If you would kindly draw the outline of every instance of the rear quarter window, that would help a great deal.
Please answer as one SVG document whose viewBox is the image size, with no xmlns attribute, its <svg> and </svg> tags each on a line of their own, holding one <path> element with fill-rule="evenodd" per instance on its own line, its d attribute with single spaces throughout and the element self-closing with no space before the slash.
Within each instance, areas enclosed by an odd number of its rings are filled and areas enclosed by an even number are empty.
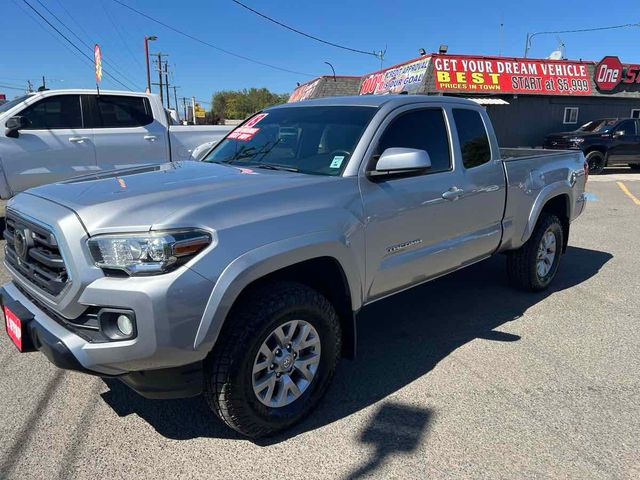
<svg viewBox="0 0 640 480">
<path fill-rule="evenodd" d="M 462 156 L 464 167 L 468 169 L 483 165 L 491 160 L 491 152 L 489 138 L 483 121 L 480 113 L 476 110 L 464 109 L 453 109 L 453 115 L 457 130 Z"/>
</svg>

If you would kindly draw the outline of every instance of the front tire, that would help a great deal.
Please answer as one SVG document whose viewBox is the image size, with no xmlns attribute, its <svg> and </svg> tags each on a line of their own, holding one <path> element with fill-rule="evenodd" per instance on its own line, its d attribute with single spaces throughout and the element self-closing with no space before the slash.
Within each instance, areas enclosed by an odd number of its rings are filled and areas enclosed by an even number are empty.
<svg viewBox="0 0 640 480">
<path fill-rule="evenodd" d="M 564 239 L 564 235 L 561 222 L 555 214 L 542 213 L 530 238 L 519 250 L 508 252 L 507 261 L 507 270 L 509 278 L 512 284 L 522 289 L 530 291 L 541 291 L 547 289 L 558 270 Z"/>
<path fill-rule="evenodd" d="M 594 175 L 598 175 L 603 173 L 606 164 L 606 160 L 604 154 L 598 151 L 592 151 L 587 154 L 585 158 L 587 162 L 589 170 L 589 174 Z"/>
<path fill-rule="evenodd" d="M 235 430 L 252 438 L 268 436 L 289 428 L 310 413 L 324 394 L 334 375 L 341 351 L 341 332 L 339 320 L 331 303 L 320 293 L 304 285 L 290 282 L 279 282 L 265 285 L 247 294 L 238 306 L 233 309 L 210 357 L 205 365 L 205 397 L 210 407 L 222 421 Z"/>
</svg>

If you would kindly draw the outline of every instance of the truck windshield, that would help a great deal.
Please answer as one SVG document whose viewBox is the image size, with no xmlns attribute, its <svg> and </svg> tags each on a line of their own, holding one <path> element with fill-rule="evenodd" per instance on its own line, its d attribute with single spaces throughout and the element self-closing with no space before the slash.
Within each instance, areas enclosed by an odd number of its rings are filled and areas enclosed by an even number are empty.
<svg viewBox="0 0 640 480">
<path fill-rule="evenodd" d="M 31 96 L 29 95 L 25 95 L 4 103 L 0 105 L 0 114 L 5 112 L 24 101 L 25 100 Z"/>
<path fill-rule="evenodd" d="M 202 161 L 206 162 L 230 164 L 260 168 L 279 169 L 319 175 L 340 175 L 347 164 L 360 137 L 376 111 L 375 107 L 326 106 L 328 107 L 284 107 L 257 114 L 233 131 L 212 150 Z"/>
<path fill-rule="evenodd" d="M 578 131 L 591 132 L 609 132 L 614 127 L 617 122 L 617 119 L 600 119 L 598 120 L 590 121 L 579 128 Z"/>
</svg>

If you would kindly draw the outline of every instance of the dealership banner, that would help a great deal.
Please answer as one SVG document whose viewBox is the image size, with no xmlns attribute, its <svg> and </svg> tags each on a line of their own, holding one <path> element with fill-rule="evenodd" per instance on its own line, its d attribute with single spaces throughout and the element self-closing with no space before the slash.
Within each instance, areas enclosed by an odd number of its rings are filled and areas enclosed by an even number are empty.
<svg viewBox="0 0 640 480">
<path fill-rule="evenodd" d="M 317 87 L 321 81 L 321 77 L 310 82 L 301 85 L 294 90 L 288 99 L 288 103 L 296 102 L 306 100 L 312 97 L 315 92 Z"/>
<path fill-rule="evenodd" d="M 404 92 L 413 93 L 419 89 L 422 83 L 429 66 L 430 58 L 427 57 L 378 72 L 368 75 L 361 84 L 359 95 L 374 94 L 378 95 Z"/>
<path fill-rule="evenodd" d="M 591 82 L 587 62 L 503 58 L 489 57 L 477 57 L 446 55 L 433 56 L 434 73 L 436 89 L 442 91 L 465 91 L 476 93 L 504 93 L 578 95 L 591 94 Z"/>
</svg>

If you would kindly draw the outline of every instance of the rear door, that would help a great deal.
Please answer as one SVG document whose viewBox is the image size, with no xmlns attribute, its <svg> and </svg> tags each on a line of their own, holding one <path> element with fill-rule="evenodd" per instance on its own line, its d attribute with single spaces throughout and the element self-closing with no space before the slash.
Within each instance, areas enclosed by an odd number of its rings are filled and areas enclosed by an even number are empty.
<svg viewBox="0 0 640 480">
<path fill-rule="evenodd" d="M 465 216 L 452 221 L 458 221 L 464 223 L 464 233 L 461 239 L 464 243 L 464 256 L 469 260 L 475 260 L 489 255 L 495 251 L 499 245 L 502 235 L 502 220 L 504 213 L 506 197 L 506 180 L 499 151 L 493 152 L 488 125 L 488 120 L 479 109 L 464 107 L 453 107 L 451 110 L 457 135 L 456 160 L 461 167 L 462 173 L 460 184 L 462 191 L 457 201 Z"/>
<path fill-rule="evenodd" d="M 627 163 L 635 160 L 640 152 L 638 151 L 640 143 L 636 126 L 636 120 L 630 119 L 620 122 L 616 127 L 612 133 L 612 144 L 607 154 L 608 164 L 612 164 Z"/>
<path fill-rule="evenodd" d="M 95 168 L 96 156 L 92 129 L 87 125 L 80 96 L 76 94 L 57 94 L 40 99 L 17 114 L 26 118 L 29 124 L 27 128 L 20 130 L 18 138 L 4 138 L 2 163 L 10 188 L 14 194 L 35 186 L 59 181 L 88 172 Z"/>
<path fill-rule="evenodd" d="M 163 163 L 169 160 L 167 128 L 154 116 L 149 98 L 140 96 L 112 95 L 92 95 L 91 100 L 93 105 L 92 116 L 94 127 L 94 141 L 96 149 L 96 161 L 99 168 L 104 170 L 149 164 L 156 164 Z"/>
</svg>

